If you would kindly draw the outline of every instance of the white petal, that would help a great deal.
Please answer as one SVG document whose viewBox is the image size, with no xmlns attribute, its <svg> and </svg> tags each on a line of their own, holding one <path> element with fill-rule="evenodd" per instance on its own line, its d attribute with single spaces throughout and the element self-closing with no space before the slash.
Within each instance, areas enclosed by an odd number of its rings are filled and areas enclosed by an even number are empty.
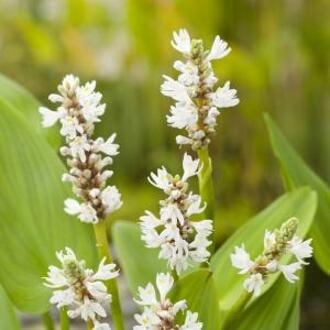
<svg viewBox="0 0 330 330">
<path fill-rule="evenodd" d="M 238 104 L 239 102 L 239 98 L 238 100 L 236 93 L 238 92 L 234 89 L 230 89 L 230 82 L 227 81 L 223 87 L 219 87 L 216 91 L 211 97 L 215 106 L 219 108 L 223 108 L 232 107 Z"/>
<path fill-rule="evenodd" d="M 184 54 L 189 54 L 191 49 L 191 40 L 188 31 L 185 29 L 180 29 L 179 32 L 173 32 L 173 39 L 171 42 L 172 45 L 175 49 Z"/>
<path fill-rule="evenodd" d="M 207 55 L 207 60 L 211 61 L 212 60 L 216 59 L 220 59 L 226 56 L 230 53 L 231 49 L 231 48 L 228 47 L 228 43 L 222 40 L 220 40 L 222 39 L 218 36 L 217 35 L 214 41 L 210 52 L 208 56 Z"/>
<path fill-rule="evenodd" d="M 157 274 L 156 282 L 158 290 L 159 290 L 161 301 L 165 301 L 166 296 L 168 292 L 169 292 L 173 285 L 174 281 L 173 277 L 168 273 L 167 274 L 161 273 L 159 274 Z"/>
<path fill-rule="evenodd" d="M 42 116 L 42 126 L 45 127 L 50 127 L 54 125 L 60 118 L 60 114 L 61 115 L 58 111 L 52 111 L 45 107 L 40 107 L 39 110 L 39 112 Z"/>
<path fill-rule="evenodd" d="M 264 283 L 262 275 L 259 273 L 255 273 L 257 274 L 251 274 L 249 278 L 245 280 L 243 285 L 246 290 L 256 296 L 260 295 L 262 287 Z"/>
<path fill-rule="evenodd" d="M 75 215 L 80 213 L 81 211 L 81 206 L 78 201 L 70 198 L 65 200 L 65 212 L 71 215 Z"/>
<path fill-rule="evenodd" d="M 251 261 L 250 256 L 246 251 L 243 244 L 242 243 L 241 247 L 235 247 L 235 249 L 234 253 L 230 255 L 231 261 L 233 266 L 241 270 L 238 274 L 244 274 L 250 271 L 251 267 L 253 267 L 255 263 Z"/>
<path fill-rule="evenodd" d="M 197 175 L 199 171 L 199 159 L 192 160 L 194 159 L 189 155 L 186 153 L 185 152 L 183 159 L 183 167 L 184 173 L 182 177 L 182 180 L 185 181 L 190 177 Z"/>
</svg>

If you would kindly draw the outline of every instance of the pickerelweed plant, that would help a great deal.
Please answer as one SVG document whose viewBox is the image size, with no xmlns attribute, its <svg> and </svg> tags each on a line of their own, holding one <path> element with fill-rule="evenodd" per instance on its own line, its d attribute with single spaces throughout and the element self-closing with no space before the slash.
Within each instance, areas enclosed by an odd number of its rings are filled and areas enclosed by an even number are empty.
<svg viewBox="0 0 330 330">
<path fill-rule="evenodd" d="M 186 29 L 173 34 L 172 46 L 183 55 L 183 61 L 175 61 L 174 68 L 180 72 L 176 80 L 164 75 L 165 81 L 161 87 L 161 93 L 175 100 L 166 119 L 169 126 L 185 130 L 185 135 L 178 135 L 175 140 L 179 146 L 189 150 L 182 155 L 182 174 L 172 174 L 163 166 L 149 175 L 149 182 L 164 193 L 165 197 L 159 201 L 159 216 L 146 210 L 139 223 L 139 238 L 147 249 L 138 247 L 138 270 L 127 266 L 127 260 L 120 260 L 124 254 L 126 258 L 134 258 L 134 240 L 124 238 L 126 248 L 130 253 L 119 254 L 119 261 L 131 286 L 133 282 L 130 272 L 137 272 L 136 278 L 145 280 L 134 294 L 136 303 L 141 309 L 135 316 L 134 330 L 181 330 L 222 329 L 232 325 L 249 304 L 265 292 L 265 284 L 281 272 L 289 283 L 295 283 L 299 278 L 297 273 L 312 255 L 311 239 L 304 240 L 297 235 L 300 229 L 298 218 L 282 219 L 277 223 L 279 229 L 265 231 L 263 249 L 253 259 L 247 251 L 243 241 L 231 245 L 231 255 L 227 255 L 227 269 L 221 269 L 221 273 L 226 273 L 231 263 L 245 278 L 235 290 L 242 293 L 240 297 L 230 298 L 235 302 L 222 315 L 218 293 L 210 284 L 207 290 L 218 299 L 216 303 L 211 302 L 212 313 L 220 315 L 216 322 L 209 320 L 210 316 L 205 316 L 205 299 L 201 302 L 203 294 L 190 306 L 190 290 L 196 290 L 214 274 L 214 254 L 222 261 L 222 249 L 214 253 L 217 243 L 213 234 L 222 224 L 214 215 L 214 189 L 211 160 L 208 149 L 217 124 L 217 118 L 224 108 L 233 107 L 239 103 L 236 90 L 230 88 L 230 83 L 226 81 L 222 87 L 215 87 L 218 81 L 212 68 L 212 61 L 226 57 L 231 50 L 226 42 L 216 37 L 210 50 L 205 49 L 202 40 L 191 39 Z M 107 183 L 114 173 L 109 168 L 120 147 L 115 142 L 115 133 L 107 139 L 94 138 L 95 125 L 99 122 L 107 107 L 101 103 L 102 94 L 95 91 L 96 85 L 94 81 L 82 85 L 78 77 L 67 75 L 58 87 L 58 94 L 51 94 L 48 99 L 57 105 L 55 111 L 44 107 L 39 108 L 44 128 L 60 123 L 60 133 L 64 138 L 64 144 L 59 151 L 67 165 L 68 171 L 62 175 L 62 181 L 71 183 L 75 198 L 67 198 L 64 202 L 64 211 L 86 225 L 93 226 L 96 246 L 99 253 L 99 264 L 96 270 L 86 266 L 85 260 L 78 260 L 74 251 L 69 246 L 56 253 L 60 266 L 49 266 L 47 276 L 43 279 L 44 285 L 53 291 L 49 302 L 61 310 L 61 330 L 69 329 L 69 318 L 79 318 L 87 323 L 87 329 L 102 330 L 111 329 L 106 317 L 111 316 L 115 330 L 124 330 L 124 324 L 117 282 L 120 270 L 113 261 L 107 234 L 107 221 L 112 213 L 122 206 L 121 195 L 117 187 Z M 166 261 L 166 267 L 169 272 L 159 269 L 147 272 L 160 261 L 150 258 L 148 249 L 157 249 L 158 258 Z M 195 279 L 194 288 L 187 289 L 185 278 L 196 273 L 205 276 L 202 283 Z M 194 194 L 189 184 L 197 175 L 199 184 L 199 192 Z M 234 274 L 233 282 L 240 278 Z M 181 295 L 181 288 L 188 297 Z M 155 278 L 156 288 L 152 283 Z M 111 305 L 109 315 L 107 309 Z"/>
</svg>

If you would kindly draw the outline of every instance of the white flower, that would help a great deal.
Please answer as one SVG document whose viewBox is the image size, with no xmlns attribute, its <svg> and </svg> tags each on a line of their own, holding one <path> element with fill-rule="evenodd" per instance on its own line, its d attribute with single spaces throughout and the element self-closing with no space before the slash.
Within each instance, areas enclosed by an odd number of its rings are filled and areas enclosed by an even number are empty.
<svg viewBox="0 0 330 330">
<path fill-rule="evenodd" d="M 157 174 L 153 173 L 150 174 L 150 177 L 148 177 L 148 180 L 151 184 L 160 189 L 166 191 L 170 188 L 171 184 L 170 183 L 170 176 L 166 169 L 163 166 L 162 168 L 157 170 Z"/>
<path fill-rule="evenodd" d="M 305 241 L 296 236 L 294 236 L 288 243 L 288 251 L 293 254 L 294 254 L 300 263 L 305 264 L 309 264 L 303 259 L 312 257 L 313 249 L 310 244 L 311 244 L 312 239 L 309 239 Z"/>
<path fill-rule="evenodd" d="M 235 252 L 231 256 L 231 260 L 234 267 L 241 269 L 240 274 L 249 273 L 249 277 L 244 281 L 243 287 L 249 292 L 252 292 L 256 295 L 260 294 L 261 288 L 262 285 L 267 278 L 269 274 L 275 273 L 280 271 L 289 282 L 293 283 L 299 278 L 295 273 L 302 268 L 302 265 L 307 263 L 303 259 L 311 257 L 312 253 L 311 240 L 302 241 L 299 237 L 295 236 L 295 232 L 297 231 L 299 221 L 295 218 L 291 218 L 282 224 L 280 228 L 272 232 L 266 230 L 264 236 L 264 252 L 256 258 L 255 261 L 251 261 L 249 254 L 245 251 L 244 246 L 235 248 Z M 291 256 L 292 253 L 296 258 L 298 260 L 288 265 L 284 265 L 280 263 L 282 257 L 287 256 Z"/>
<path fill-rule="evenodd" d="M 178 33 L 177 32 L 173 32 L 173 41 L 171 41 L 172 46 L 177 50 L 182 53 L 185 54 L 189 54 L 191 49 L 191 40 L 189 34 L 186 29 L 180 29 Z"/>
<path fill-rule="evenodd" d="M 181 129 L 187 127 L 189 127 L 196 124 L 198 120 L 198 109 L 192 104 L 188 104 L 182 105 L 184 104 L 177 103 L 176 106 L 171 106 L 170 110 L 171 114 L 167 116 L 167 122 L 170 126 Z"/>
<path fill-rule="evenodd" d="M 71 289 L 73 288 L 69 288 L 65 290 L 55 290 L 51 298 L 50 299 L 50 303 L 54 305 L 58 308 L 59 308 L 73 304 L 75 300 L 75 292 Z"/>
<path fill-rule="evenodd" d="M 193 140 L 184 136 L 180 135 L 179 134 L 176 138 L 176 143 L 180 145 L 191 144 L 193 143 Z"/>
<path fill-rule="evenodd" d="M 98 268 L 97 272 L 92 274 L 89 278 L 93 280 L 94 281 L 106 281 L 114 278 L 118 276 L 119 274 L 119 270 L 115 270 L 116 266 L 116 265 L 112 263 L 110 264 L 105 264 L 106 260 L 107 259 L 103 258 L 100 263 Z"/>
<path fill-rule="evenodd" d="M 161 93 L 166 96 L 168 96 L 179 102 L 190 102 L 190 98 L 187 90 L 185 86 L 172 78 L 165 75 L 163 75 L 163 76 L 165 80 L 163 84 L 161 86 Z"/>
<path fill-rule="evenodd" d="M 203 324 L 202 323 L 198 321 L 198 313 L 193 313 L 189 311 L 187 311 L 185 322 L 182 326 L 179 327 L 179 330 L 201 330 L 203 326 Z"/>
<path fill-rule="evenodd" d="M 44 107 L 40 107 L 39 110 L 39 112 L 42 116 L 42 126 L 45 127 L 50 127 L 54 125 L 55 123 L 66 115 L 66 111 L 62 108 L 58 108 L 60 109 L 56 111 L 49 110 L 48 108 Z"/>
<path fill-rule="evenodd" d="M 183 168 L 184 172 L 182 177 L 182 181 L 186 181 L 189 178 L 198 174 L 199 170 L 199 159 L 192 160 L 194 159 L 189 155 L 186 153 L 184 154 L 183 163 Z"/>
<path fill-rule="evenodd" d="M 98 150 L 108 155 L 109 156 L 114 156 L 119 154 L 118 148 L 119 150 L 119 145 L 114 143 L 115 137 L 116 139 L 116 134 L 114 133 L 104 142 L 103 138 L 99 138 L 95 141 L 98 146 Z"/>
<path fill-rule="evenodd" d="M 65 116 L 65 117 L 61 119 L 62 129 L 61 127 L 60 133 L 62 136 L 66 136 L 67 137 L 70 139 L 74 139 L 77 135 L 77 133 L 83 134 L 83 128 L 79 122 L 77 118 L 69 116 Z"/>
<path fill-rule="evenodd" d="M 98 322 L 95 318 L 102 317 L 106 317 L 106 313 L 103 304 L 111 302 L 111 295 L 107 293 L 107 289 L 103 281 L 119 276 L 114 264 L 105 264 L 105 259 L 102 260 L 96 273 L 92 270 L 86 268 L 84 260 L 79 261 L 74 252 L 70 249 L 66 247 L 65 251 L 58 251 L 56 255 L 61 264 L 61 268 L 50 265 L 44 285 L 55 290 L 49 301 L 59 308 L 66 306 L 68 310 L 69 317 L 74 318 L 79 316 L 86 321 L 90 320 L 95 321 L 95 326 Z M 102 328 L 100 323 L 100 329 L 108 329 Z"/>
<path fill-rule="evenodd" d="M 133 327 L 134 330 L 146 330 L 169 329 L 194 330 L 200 330 L 202 325 L 197 319 L 198 317 L 197 313 L 193 313 L 187 311 L 185 322 L 182 326 L 179 326 L 176 319 L 177 313 L 186 311 L 187 306 L 185 300 L 181 300 L 173 304 L 167 297 L 167 295 L 171 289 L 174 283 L 173 277 L 169 274 L 157 274 L 156 283 L 157 293 L 154 286 L 150 283 L 147 284 L 146 288 L 139 288 L 139 299 L 135 299 L 136 302 L 144 307 L 142 314 L 136 314 L 135 318 L 138 323 L 139 324 Z"/>
<path fill-rule="evenodd" d="M 61 85 L 58 86 L 59 91 L 61 92 L 63 91 L 67 93 L 68 94 L 74 93 L 74 92 L 78 86 L 79 86 L 80 82 L 79 78 L 73 75 L 74 74 L 69 74 L 64 77 L 64 78 Z"/>
<path fill-rule="evenodd" d="M 276 238 L 274 233 L 270 231 L 266 230 L 264 236 L 264 247 L 265 251 L 271 251 L 276 244 Z"/>
<path fill-rule="evenodd" d="M 219 87 L 216 91 L 217 92 L 213 93 L 211 97 L 213 102 L 216 107 L 221 108 L 233 107 L 239 103 L 239 100 L 236 95 L 237 92 L 236 89 L 230 89 L 230 83 L 228 80 L 223 87 Z"/>
<path fill-rule="evenodd" d="M 96 223 L 98 220 L 97 214 L 95 210 L 90 204 L 84 203 L 78 204 L 80 203 L 73 199 L 68 199 L 66 200 L 65 201 L 65 209 L 64 207 L 65 212 L 71 215 L 78 215 L 78 217 L 82 222 L 91 223 Z"/>
<path fill-rule="evenodd" d="M 217 122 L 216 123 L 217 118 L 220 113 L 217 109 L 216 107 L 211 107 L 205 119 L 204 118 L 204 123 L 210 126 L 216 126 Z"/>
<path fill-rule="evenodd" d="M 191 223 L 192 225 L 195 229 L 197 233 L 206 237 L 210 235 L 212 233 L 213 229 L 213 221 L 211 220 L 203 220 L 199 221 L 196 221 Z"/>
<path fill-rule="evenodd" d="M 69 172 L 62 175 L 62 180 L 72 184 L 74 194 L 82 201 L 80 202 L 70 199 L 65 202 L 65 211 L 72 215 L 76 215 L 82 222 L 91 223 L 96 223 L 104 218 L 110 213 L 118 209 L 122 205 L 121 196 L 118 190 L 115 186 L 107 186 L 106 182 L 112 175 L 114 171 L 104 168 L 112 164 L 112 157 L 118 154 L 119 145 L 114 143 L 116 134 L 113 134 L 105 141 L 102 137 L 95 140 L 92 137 L 95 127 L 95 123 L 100 121 L 100 116 L 104 114 L 105 110 L 105 104 L 101 104 L 102 94 L 95 91 L 96 84 L 95 81 L 88 82 L 84 85 L 80 85 L 80 79 L 72 75 L 66 75 L 58 88 L 59 94 L 52 94 L 48 97 L 52 103 L 60 103 L 55 112 L 41 107 L 39 111 L 43 117 L 43 126 L 49 127 L 59 121 L 61 125 L 60 134 L 64 136 L 66 145 L 60 147 L 60 152 L 62 156 L 67 157 L 67 165 L 70 167 Z"/>
<path fill-rule="evenodd" d="M 95 321 L 94 324 L 93 330 L 111 330 L 111 326 L 110 328 L 109 324 L 105 323 L 100 323 L 97 321 Z"/>
<path fill-rule="evenodd" d="M 230 53 L 231 49 L 232 48 L 228 47 L 228 43 L 222 40 L 220 40 L 222 39 L 218 36 L 217 35 L 214 41 L 210 52 L 207 57 L 207 60 L 212 61 L 210 60 L 220 59 L 226 56 Z"/>
<path fill-rule="evenodd" d="M 174 279 L 173 278 L 169 273 L 165 274 L 163 273 L 159 273 L 161 274 L 157 274 L 156 280 L 156 284 L 159 292 L 160 294 L 160 299 L 161 301 L 165 301 L 166 296 L 172 287 L 174 283 Z"/>
<path fill-rule="evenodd" d="M 143 305 L 152 305 L 157 304 L 156 292 L 154 286 L 150 283 L 148 283 L 148 284 L 145 288 L 141 287 L 138 288 L 139 296 L 141 300 L 135 300 L 138 304 Z"/>
<path fill-rule="evenodd" d="M 188 144 L 191 145 L 192 150 L 196 151 L 210 143 L 210 138 L 215 132 L 215 127 L 217 124 L 217 118 L 220 112 L 216 108 L 235 106 L 239 101 L 236 95 L 236 90 L 230 88 L 228 83 L 223 87 L 215 91 L 215 85 L 217 81 L 212 67 L 211 60 L 220 59 L 228 55 L 231 50 L 227 43 L 217 36 L 214 41 L 210 51 L 205 50 L 202 40 L 191 40 L 187 30 L 180 30 L 178 33 L 174 32 L 172 43 L 173 47 L 184 55 L 184 61 L 176 60 L 173 66 L 179 73 L 176 80 L 164 75 L 165 80 L 161 87 L 161 93 L 166 96 L 170 97 L 176 101 L 175 105 L 170 107 L 170 115 L 167 116 L 167 122 L 169 126 L 187 130 L 187 136 L 179 135 L 175 138 L 178 145 Z"/>
<path fill-rule="evenodd" d="M 135 314 L 134 317 L 136 321 L 137 321 L 139 325 L 134 326 L 132 330 L 156 330 L 155 326 L 160 324 L 161 322 L 160 318 L 150 309 L 149 308 L 145 308 L 143 313 L 141 314 Z"/>
<path fill-rule="evenodd" d="M 182 225 L 184 221 L 184 217 L 180 210 L 176 204 L 168 204 L 168 205 L 161 208 L 160 212 L 160 216 L 161 220 L 165 221 L 169 220 L 173 221 L 171 222 L 176 225 L 178 221 L 181 225 Z"/>
<path fill-rule="evenodd" d="M 294 283 L 295 281 L 299 279 L 299 277 L 294 273 L 297 271 L 301 269 L 301 264 L 300 262 L 296 262 L 288 265 L 279 265 L 278 267 L 285 277 L 290 283 Z"/>
<path fill-rule="evenodd" d="M 245 280 L 243 285 L 246 290 L 250 293 L 253 293 L 254 296 L 256 296 L 260 295 L 262 287 L 264 283 L 262 275 L 260 273 L 256 273 L 249 276 L 249 278 Z"/>
<path fill-rule="evenodd" d="M 73 157 L 75 157 L 79 158 L 82 163 L 86 162 L 86 152 L 90 150 L 91 149 L 91 145 L 88 140 L 86 135 L 79 135 L 81 136 L 76 136 L 70 143 L 70 150 Z"/>
<path fill-rule="evenodd" d="M 101 199 L 106 213 L 110 213 L 118 209 L 122 206 L 121 195 L 118 190 L 115 186 L 107 186 L 101 193 Z"/>
<path fill-rule="evenodd" d="M 252 261 L 251 262 L 250 256 L 246 251 L 243 243 L 240 247 L 235 246 L 235 252 L 230 255 L 231 261 L 233 266 L 241 270 L 238 274 L 244 274 L 250 271 L 252 267 L 256 264 Z"/>
<path fill-rule="evenodd" d="M 266 269 L 270 272 L 276 272 L 278 269 L 278 261 L 274 259 L 275 260 L 273 260 L 266 264 Z"/>
<path fill-rule="evenodd" d="M 97 317 L 106 317 L 106 312 L 103 306 L 99 303 L 89 299 L 88 297 L 84 297 L 84 301 L 75 308 L 73 309 L 68 310 L 67 315 L 71 318 L 75 318 L 79 316 L 85 321 L 87 322 L 89 319 L 93 320 Z"/>
<path fill-rule="evenodd" d="M 206 204 L 203 204 L 200 196 L 188 191 L 188 179 L 193 176 L 197 175 L 199 171 L 199 159 L 194 160 L 189 154 L 185 154 L 182 161 L 183 171 L 183 176 L 169 174 L 165 168 L 158 169 L 157 174 L 151 173 L 149 180 L 151 184 L 163 190 L 167 196 L 167 199 L 160 201 L 160 217 L 158 218 L 151 213 L 147 211 L 145 215 L 140 218 L 140 224 L 142 233 L 141 238 L 149 248 L 156 248 L 160 247 L 159 258 L 167 260 L 170 268 L 175 270 L 179 274 L 195 263 L 206 262 L 211 255 L 207 249 L 211 243 L 207 237 L 211 235 L 213 228 L 211 220 L 202 220 L 198 222 L 190 221 L 189 217 L 195 214 L 200 214 L 205 210 Z"/>
<path fill-rule="evenodd" d="M 186 86 L 193 86 L 198 84 L 199 82 L 198 68 L 194 63 L 190 62 L 182 63 L 184 62 L 179 61 L 175 61 L 174 65 L 172 66 L 177 70 L 181 72 L 181 73 L 178 78 L 178 81 L 182 84 Z"/>
<path fill-rule="evenodd" d="M 190 216 L 194 214 L 199 214 L 203 212 L 207 206 L 205 202 L 203 206 L 201 206 L 202 201 L 200 196 L 198 195 L 189 195 L 187 199 L 188 205 L 189 205 L 187 209 L 186 214 L 188 216 Z"/>
</svg>

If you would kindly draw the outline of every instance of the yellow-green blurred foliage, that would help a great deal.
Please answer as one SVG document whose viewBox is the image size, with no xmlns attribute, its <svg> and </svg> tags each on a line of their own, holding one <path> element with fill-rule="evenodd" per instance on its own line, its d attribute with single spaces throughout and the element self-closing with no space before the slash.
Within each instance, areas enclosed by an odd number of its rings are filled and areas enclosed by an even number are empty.
<svg viewBox="0 0 330 330">
<path fill-rule="evenodd" d="M 53 91 L 65 73 L 75 73 L 84 80 L 97 79 L 99 87 L 109 105 L 105 120 L 98 126 L 98 133 L 104 135 L 117 130 L 122 153 L 116 161 L 116 177 L 124 196 L 125 206 L 118 216 L 136 220 L 145 208 L 157 208 L 154 190 L 147 186 L 146 177 L 149 171 L 163 164 L 174 170 L 179 166 L 180 157 L 174 142 L 175 130 L 166 127 L 165 116 L 171 102 L 159 93 L 163 73 L 173 74 L 172 63 L 179 56 L 170 46 L 171 32 L 185 26 L 193 36 L 204 38 L 209 46 L 217 33 L 232 46 L 232 54 L 214 66 L 222 84 L 229 79 L 238 90 L 241 104 L 221 116 L 217 133 L 212 146 L 219 213 L 228 223 L 228 229 L 247 219 L 249 215 L 269 202 L 281 190 L 276 161 L 272 156 L 262 117 L 264 111 L 271 112 L 297 149 L 321 176 L 330 179 L 329 133 L 330 126 L 329 101 L 327 94 L 329 87 L 329 2 L 325 0 L 306 1 L 300 0 L 274 1 L 240 0 L 235 1 L 223 0 L 125 0 L 2 0 L 0 7 L 0 70 L 25 86 L 46 104 L 47 94 Z"/>
<path fill-rule="evenodd" d="M 146 176 L 158 166 L 165 165 L 172 170 L 178 170 L 181 153 L 174 144 L 175 130 L 167 127 L 165 117 L 171 102 L 159 93 L 163 73 L 174 74 L 172 63 L 179 56 L 170 46 L 171 32 L 185 26 L 194 37 L 202 37 L 210 46 L 216 33 L 231 44 L 232 54 L 214 65 L 221 84 L 228 80 L 238 89 L 241 102 L 239 106 L 221 115 L 217 135 L 212 144 L 217 195 L 218 213 L 224 224 L 222 235 L 226 235 L 256 211 L 262 208 L 281 192 L 281 187 L 277 164 L 272 154 L 261 112 L 271 112 L 289 139 L 315 171 L 328 181 L 330 177 L 330 123 L 329 98 L 330 0 L 280 0 L 276 1 L 250 0 L 39 0 L 1 0 L 0 5 L 0 71 L 21 83 L 43 102 L 47 104 L 47 95 L 54 90 L 64 74 L 73 72 L 85 80 L 95 79 L 108 104 L 108 111 L 103 122 L 98 127 L 98 134 L 106 135 L 116 130 L 122 153 L 115 160 L 115 179 L 123 194 L 124 208 L 115 216 L 136 221 L 145 209 L 155 210 L 160 196 L 147 184 Z M 311 279 L 320 278 L 309 282 L 304 321 L 307 325 L 316 325 L 315 329 L 326 329 L 329 324 L 326 300 L 324 288 L 328 285 L 313 269 Z"/>
</svg>

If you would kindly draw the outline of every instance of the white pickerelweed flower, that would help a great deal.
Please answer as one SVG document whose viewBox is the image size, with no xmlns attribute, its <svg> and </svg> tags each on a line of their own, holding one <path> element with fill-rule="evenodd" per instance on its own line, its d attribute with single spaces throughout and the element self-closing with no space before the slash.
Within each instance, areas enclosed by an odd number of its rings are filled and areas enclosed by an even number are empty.
<svg viewBox="0 0 330 330">
<path fill-rule="evenodd" d="M 65 146 L 61 147 L 60 151 L 63 156 L 67 158 L 67 163 L 69 168 L 69 173 L 65 173 L 62 177 L 63 181 L 71 182 L 73 186 L 73 191 L 80 201 L 70 198 L 65 201 L 65 210 L 68 214 L 77 216 L 82 222 L 91 223 L 96 223 L 105 218 L 109 214 L 122 206 L 121 195 L 115 186 L 107 186 L 106 181 L 114 173 L 106 168 L 113 163 L 112 157 L 118 154 L 119 145 L 114 142 L 116 134 L 112 134 L 108 139 L 98 138 L 95 141 L 92 137 L 95 123 L 99 122 L 105 110 L 105 104 L 101 104 L 102 94 L 95 91 L 96 82 L 88 82 L 84 85 L 80 84 L 79 78 L 72 75 L 67 75 L 58 87 L 59 94 L 51 94 L 48 99 L 54 103 L 60 103 L 55 111 L 42 107 L 38 110 L 43 118 L 42 123 L 45 128 L 53 125 L 59 121 L 61 125 L 60 134 L 65 137 Z"/>
<path fill-rule="evenodd" d="M 173 35 L 172 46 L 183 55 L 185 61 L 175 61 L 174 67 L 179 73 L 177 80 L 164 75 L 165 80 L 161 87 L 161 93 L 173 99 L 176 103 L 170 109 L 170 113 L 167 117 L 167 122 L 169 126 L 180 129 L 186 129 L 187 136 L 178 135 L 176 139 L 177 144 L 181 145 L 186 144 L 191 145 L 193 150 L 197 150 L 204 146 L 209 144 L 211 136 L 215 133 L 215 127 L 217 124 L 217 118 L 223 108 L 233 107 L 239 103 L 236 90 L 230 88 L 230 82 L 226 82 L 223 87 L 216 88 L 217 79 L 214 74 L 212 67 L 211 61 L 223 58 L 228 55 L 231 50 L 226 42 L 216 36 L 210 51 L 204 49 L 202 40 L 191 39 L 188 32 L 182 28 L 178 33 L 174 31 Z"/>
<path fill-rule="evenodd" d="M 69 318 L 81 317 L 86 322 L 90 320 L 94 323 L 94 330 L 106 330 L 111 328 L 105 323 L 98 322 L 107 316 L 104 305 L 111 302 L 111 296 L 108 292 L 104 282 L 118 276 L 119 272 L 116 268 L 116 264 L 106 264 L 104 258 L 100 263 L 96 272 L 91 269 L 87 268 L 84 260 L 78 260 L 75 254 L 69 247 L 64 250 L 56 253 L 57 259 L 61 262 L 61 267 L 49 266 L 47 277 L 44 278 L 44 285 L 52 289 L 53 293 L 50 299 L 50 303 L 55 304 L 57 308 L 66 307 Z"/>
<path fill-rule="evenodd" d="M 178 324 L 177 315 L 179 312 L 183 313 L 187 309 L 186 300 L 181 300 L 173 304 L 167 297 L 167 295 L 173 286 L 174 280 L 170 274 L 162 274 L 157 274 L 156 283 L 156 289 L 153 284 L 149 283 L 145 288 L 139 287 L 139 298 L 134 300 L 140 305 L 143 306 L 144 310 L 141 314 L 136 314 L 135 318 L 138 324 L 132 328 L 135 330 L 155 330 L 159 329 L 166 330 L 170 330 L 174 329 L 181 330 L 201 330 L 203 325 L 198 320 L 198 314 L 190 311 L 186 311 L 185 320 L 183 324 Z"/>
<path fill-rule="evenodd" d="M 304 241 L 295 235 L 299 221 L 295 218 L 291 218 L 282 225 L 280 229 L 277 229 L 273 232 L 266 230 L 264 237 L 264 252 L 252 262 L 250 255 L 245 249 L 243 243 L 241 247 L 235 247 L 234 253 L 231 254 L 231 259 L 232 265 L 240 270 L 238 274 L 250 274 L 243 284 L 244 288 L 249 292 L 257 296 L 261 293 L 264 284 L 269 274 L 280 271 L 289 282 L 293 283 L 299 279 L 296 273 L 304 265 L 309 264 L 304 260 L 311 257 L 313 252 L 311 245 L 311 239 Z M 297 260 L 287 265 L 281 263 L 281 258 L 285 255 L 292 255 Z"/>
<path fill-rule="evenodd" d="M 207 261 L 210 255 L 207 249 L 212 242 L 207 238 L 212 233 L 213 227 L 212 220 L 191 221 L 191 216 L 195 214 L 199 214 L 203 212 L 206 206 L 202 201 L 200 196 L 188 191 L 188 178 L 198 175 L 199 169 L 199 160 L 193 160 L 191 156 L 185 154 L 183 160 L 183 176 L 172 175 L 163 167 L 155 173 L 151 173 L 149 180 L 152 185 L 164 191 L 167 197 L 166 199 L 160 201 L 160 217 L 156 217 L 155 215 L 148 211 L 140 219 L 142 234 L 141 238 L 149 248 L 160 248 L 159 258 L 168 260 L 169 267 L 176 270 L 178 274 L 187 269 L 193 263 L 201 263 Z"/>
</svg>

